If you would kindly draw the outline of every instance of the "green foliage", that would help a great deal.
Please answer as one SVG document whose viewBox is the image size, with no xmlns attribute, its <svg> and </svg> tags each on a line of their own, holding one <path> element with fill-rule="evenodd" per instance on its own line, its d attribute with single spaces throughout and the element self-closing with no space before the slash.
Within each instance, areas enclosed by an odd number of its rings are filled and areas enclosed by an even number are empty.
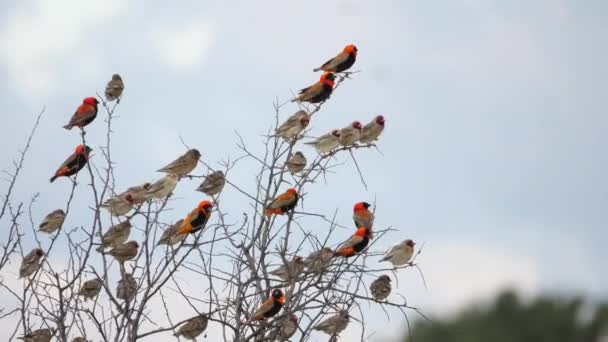
<svg viewBox="0 0 608 342">
<path fill-rule="evenodd" d="M 608 303 L 589 306 L 580 298 L 572 298 L 540 297 L 531 302 L 523 301 L 512 291 L 508 291 L 501 294 L 488 307 L 475 307 L 464 311 L 452 318 L 443 320 L 435 318 L 432 322 L 424 321 L 418 321 L 414 326 L 412 332 L 413 338 L 407 337 L 404 341 L 413 342 L 555 342 L 599 342 L 601 337 L 608 334 Z"/>
</svg>

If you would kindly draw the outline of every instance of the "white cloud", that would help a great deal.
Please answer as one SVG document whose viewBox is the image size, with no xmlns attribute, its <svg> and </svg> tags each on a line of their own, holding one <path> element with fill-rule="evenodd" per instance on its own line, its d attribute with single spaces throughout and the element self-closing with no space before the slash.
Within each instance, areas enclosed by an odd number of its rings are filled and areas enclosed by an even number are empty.
<svg viewBox="0 0 608 342">
<path fill-rule="evenodd" d="M 180 27 L 152 31 L 152 39 L 158 50 L 161 60 L 171 68 L 178 70 L 188 70 L 196 67 L 200 65 L 204 62 L 214 38 L 216 30 L 216 24 L 212 21 L 196 21 L 198 22 L 189 23 Z"/>
<path fill-rule="evenodd" d="M 67 57 L 76 56 L 81 45 L 86 39 L 88 33 L 99 25 L 107 24 L 112 18 L 125 10 L 126 2 L 118 0 L 102 0 L 88 1 L 66 0 L 39 0 L 30 2 L 21 2 L 9 16 L 0 30 L 0 59 L 5 65 L 16 84 L 26 93 L 49 94 L 58 72 L 57 64 L 64 61 Z"/>
</svg>

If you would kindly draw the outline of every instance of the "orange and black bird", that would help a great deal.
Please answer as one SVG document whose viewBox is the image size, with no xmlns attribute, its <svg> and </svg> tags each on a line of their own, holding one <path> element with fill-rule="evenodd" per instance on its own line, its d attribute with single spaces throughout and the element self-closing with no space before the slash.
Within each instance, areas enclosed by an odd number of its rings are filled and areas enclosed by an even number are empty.
<svg viewBox="0 0 608 342">
<path fill-rule="evenodd" d="M 342 72 L 348 69 L 355 63 L 358 50 L 354 44 L 350 44 L 344 47 L 343 51 L 325 63 L 320 67 L 313 70 L 315 72 L 323 70 L 324 71 L 337 73 Z"/>
<path fill-rule="evenodd" d="M 279 312 L 282 307 L 285 300 L 285 297 L 283 293 L 280 289 L 274 289 L 271 295 L 255 312 L 248 321 L 258 321 L 273 317 Z"/>
<path fill-rule="evenodd" d="M 56 171 L 54 176 L 50 178 L 50 182 L 52 182 L 59 177 L 63 176 L 68 177 L 74 175 L 84 167 L 88 161 L 90 153 L 93 150 L 89 147 L 81 144 L 76 147 L 75 152 L 68 157 L 60 167 Z"/>
<path fill-rule="evenodd" d="M 334 252 L 334 256 L 340 256 L 348 258 L 355 255 L 360 252 L 367 247 L 370 239 L 371 231 L 368 227 L 360 227 L 350 239 L 343 243 L 341 247 L 336 251 Z"/>
<path fill-rule="evenodd" d="M 296 97 L 291 101 L 294 102 L 298 101 L 303 102 L 318 103 L 327 100 L 330 96 L 333 90 L 335 82 L 335 74 L 328 72 L 322 74 L 319 81 L 312 85 L 306 88 L 301 89 Z"/>
<path fill-rule="evenodd" d="M 211 211 L 214 205 L 208 200 L 204 200 L 199 203 L 197 207 L 193 210 L 184 218 L 180 227 L 175 234 L 177 235 L 182 234 L 189 233 L 193 234 L 204 228 L 211 215 Z"/>
<path fill-rule="evenodd" d="M 99 101 L 94 97 L 86 97 L 71 118 L 68 124 L 62 127 L 70 131 L 74 127 L 78 127 L 82 129 L 85 126 L 89 124 L 96 118 L 98 110 L 98 105 Z"/>
<path fill-rule="evenodd" d="M 287 191 L 277 196 L 272 202 L 265 210 L 265 214 L 269 216 L 273 214 L 283 214 L 293 209 L 297 204 L 299 196 L 295 188 L 288 188 Z"/>
<path fill-rule="evenodd" d="M 369 209 L 372 206 L 366 202 L 359 202 L 354 205 L 353 212 L 353 218 L 356 228 L 362 227 L 366 227 L 371 230 L 374 222 L 375 216 Z"/>
</svg>

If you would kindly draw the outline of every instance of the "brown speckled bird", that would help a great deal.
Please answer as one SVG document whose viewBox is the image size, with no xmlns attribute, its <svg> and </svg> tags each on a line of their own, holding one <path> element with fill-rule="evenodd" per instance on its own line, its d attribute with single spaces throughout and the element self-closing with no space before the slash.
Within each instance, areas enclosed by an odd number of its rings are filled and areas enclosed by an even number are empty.
<svg viewBox="0 0 608 342">
<path fill-rule="evenodd" d="M 78 145 L 75 150 L 75 152 L 70 155 L 56 171 L 54 175 L 50 179 L 51 183 L 60 177 L 68 177 L 73 175 L 79 172 L 87 163 L 92 149 L 85 145 Z"/>
<path fill-rule="evenodd" d="M 130 187 L 123 193 L 122 192 L 121 196 L 126 198 L 127 194 L 131 196 L 131 203 L 134 205 L 138 205 L 142 204 L 150 199 L 150 195 L 148 192 L 152 185 L 148 182 L 143 183 L 143 184 Z"/>
<path fill-rule="evenodd" d="M 136 257 L 138 252 L 139 244 L 135 241 L 131 240 L 126 243 L 118 245 L 109 251 L 104 253 L 112 256 L 119 262 L 123 263 L 132 259 Z"/>
<path fill-rule="evenodd" d="M 174 245 L 182 241 L 186 238 L 187 234 L 184 233 L 180 234 L 177 233 L 178 229 L 182 226 L 183 219 L 180 219 L 164 231 L 157 245 Z"/>
<path fill-rule="evenodd" d="M 331 336 L 337 335 L 341 332 L 346 329 L 350 321 L 350 317 L 347 311 L 341 311 L 336 314 L 320 322 L 320 323 L 313 327 L 313 329 L 318 331 L 322 331 Z"/>
<path fill-rule="evenodd" d="M 298 136 L 309 124 L 311 117 L 307 112 L 303 110 L 299 110 L 291 116 L 276 129 L 276 135 L 277 135 L 285 139 L 291 139 Z"/>
<path fill-rule="evenodd" d="M 116 297 L 123 300 L 128 301 L 133 301 L 137 293 L 137 283 L 134 277 L 130 274 L 125 274 L 124 278 L 123 278 L 118 282 L 116 290 Z"/>
<path fill-rule="evenodd" d="M 94 97 L 86 97 L 81 104 L 77 109 L 73 115 L 68 123 L 63 128 L 70 130 L 74 127 L 78 127 L 82 129 L 85 126 L 89 124 L 96 118 L 98 111 L 98 105 L 99 101 Z"/>
<path fill-rule="evenodd" d="M 339 141 L 342 146 L 352 146 L 360 139 L 362 126 L 359 121 L 354 121 L 349 125 L 341 129 Z"/>
<path fill-rule="evenodd" d="M 305 259 L 304 263 L 308 272 L 317 273 L 321 273 L 325 271 L 330 264 L 334 253 L 331 248 L 325 247 L 320 250 L 316 251 L 312 253 Z"/>
<path fill-rule="evenodd" d="M 396 245 L 392 247 L 388 253 L 381 259 L 381 262 L 387 261 L 391 262 L 394 267 L 400 266 L 409 263 L 413 256 L 414 252 L 415 243 L 412 239 L 407 239 Z"/>
<path fill-rule="evenodd" d="M 302 171 L 306 167 L 307 161 L 305 157 L 302 152 L 298 151 L 297 150 L 286 163 L 287 168 L 292 175 L 293 175 Z"/>
<path fill-rule="evenodd" d="M 222 171 L 218 170 L 207 175 L 205 179 L 199 186 L 196 190 L 204 193 L 210 196 L 212 196 L 221 192 L 226 182 L 225 176 Z"/>
<path fill-rule="evenodd" d="M 84 337 L 74 337 L 76 338 L 72 339 L 72 342 L 91 342 L 88 340 Z"/>
<path fill-rule="evenodd" d="M 360 142 L 365 144 L 373 142 L 377 140 L 383 131 L 385 126 L 385 120 L 382 115 L 378 115 L 369 123 L 364 126 L 361 131 Z"/>
<path fill-rule="evenodd" d="M 353 44 L 350 44 L 344 47 L 343 51 L 325 63 L 320 67 L 313 70 L 315 72 L 322 70 L 328 72 L 336 72 L 336 73 L 344 71 L 348 69 L 355 63 L 358 51 L 357 47 Z"/>
<path fill-rule="evenodd" d="M 323 135 L 312 141 L 303 143 L 305 144 L 314 146 L 318 153 L 323 154 L 328 153 L 340 145 L 340 130 L 335 129 L 328 133 Z"/>
<path fill-rule="evenodd" d="M 97 249 L 98 252 L 102 252 L 105 248 L 112 247 L 116 247 L 126 242 L 129 237 L 132 226 L 131 222 L 127 219 L 126 221 L 116 224 L 110 227 L 102 236 L 100 245 Z"/>
<path fill-rule="evenodd" d="M 304 267 L 304 262 L 302 256 L 294 256 L 292 260 L 286 265 L 282 265 L 275 269 L 269 272 L 274 275 L 280 278 L 281 280 L 286 281 L 297 278 L 299 274 L 303 271 Z"/>
<path fill-rule="evenodd" d="M 180 327 L 173 335 L 177 337 L 181 336 L 182 337 L 189 340 L 196 341 L 196 337 L 206 330 L 208 323 L 208 317 L 203 314 L 199 315 L 199 316 L 192 318 L 182 325 Z"/>
<path fill-rule="evenodd" d="M 147 195 L 152 198 L 163 199 L 170 195 L 176 187 L 178 182 L 178 176 L 173 174 L 167 174 L 166 176 L 158 180 L 151 185 L 147 191 Z"/>
<path fill-rule="evenodd" d="M 84 282 L 81 287 L 78 294 L 81 296 L 85 297 L 86 300 L 95 298 L 99 293 L 102 287 L 103 283 L 101 279 L 97 278 L 96 278 Z"/>
<path fill-rule="evenodd" d="M 39 231 L 51 234 L 61 228 L 63 223 L 65 219 L 65 212 L 61 209 L 57 209 L 48 214 L 40 224 L 39 227 Z"/>
<path fill-rule="evenodd" d="M 176 175 L 180 177 L 187 175 L 196 168 L 198 162 L 202 154 L 196 149 L 190 149 L 183 155 L 179 157 L 175 160 L 157 171 Z"/>
<path fill-rule="evenodd" d="M 44 329 L 39 329 L 35 330 L 30 333 L 17 338 L 18 339 L 22 340 L 25 342 L 50 342 L 54 334 L 53 330 L 46 328 L 42 328 Z"/>
<path fill-rule="evenodd" d="M 373 298 L 377 301 L 382 301 L 386 299 L 390 295 L 391 291 L 391 278 L 387 275 L 382 275 L 375 280 L 374 280 L 370 286 L 370 290 Z"/>
<path fill-rule="evenodd" d="M 335 74 L 327 72 L 322 74 L 319 81 L 312 85 L 308 87 L 301 89 L 296 97 L 291 101 L 293 102 L 297 101 L 302 102 L 318 103 L 326 100 L 330 97 L 333 90 L 335 83 Z"/>
<path fill-rule="evenodd" d="M 283 292 L 279 289 L 274 289 L 271 294 L 271 295 L 255 312 L 251 317 L 249 321 L 255 321 L 264 320 L 272 317 L 278 313 L 282 307 L 285 299 Z"/>
<path fill-rule="evenodd" d="M 184 218 L 180 227 L 175 234 L 193 234 L 203 229 L 208 221 L 211 215 L 211 211 L 214 205 L 208 200 L 202 200 L 198 205 L 195 209 L 194 209 Z"/>
<path fill-rule="evenodd" d="M 269 216 L 273 214 L 283 214 L 295 208 L 297 204 L 298 200 L 298 194 L 295 188 L 289 188 L 286 192 L 278 195 L 265 210 L 265 214 Z"/>
<path fill-rule="evenodd" d="M 44 251 L 39 248 L 34 248 L 31 252 L 24 256 L 22 263 L 20 267 L 19 278 L 23 278 L 28 277 L 35 273 L 39 269 L 41 260 L 44 255 Z"/>
<path fill-rule="evenodd" d="M 113 197 L 105 201 L 100 207 L 109 211 L 112 216 L 119 216 L 126 215 L 132 208 L 134 204 L 133 198 L 131 194 L 127 193 L 124 193 Z"/>
<path fill-rule="evenodd" d="M 124 89 L 124 84 L 122 79 L 119 74 L 114 74 L 111 79 L 107 84 L 105 91 L 105 96 L 107 101 L 111 102 L 120 98 Z"/>
<path fill-rule="evenodd" d="M 340 256 L 348 258 L 353 256 L 360 252 L 367 247 L 370 239 L 370 232 L 369 228 L 365 227 L 360 227 L 356 232 L 350 239 L 343 243 L 341 247 L 333 254 L 336 256 Z"/>
<path fill-rule="evenodd" d="M 278 323 L 278 327 L 275 334 L 276 334 L 274 341 L 278 341 L 283 342 L 287 341 L 297 332 L 298 328 L 298 319 L 295 315 L 291 314 L 289 316 L 284 318 Z"/>
</svg>

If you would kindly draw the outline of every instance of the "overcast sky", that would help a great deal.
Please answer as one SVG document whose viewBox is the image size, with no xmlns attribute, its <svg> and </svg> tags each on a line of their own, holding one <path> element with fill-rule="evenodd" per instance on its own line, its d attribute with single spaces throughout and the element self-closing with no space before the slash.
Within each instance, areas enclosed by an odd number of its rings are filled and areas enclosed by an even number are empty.
<svg viewBox="0 0 608 342">
<path fill-rule="evenodd" d="M 79 141 L 78 134 L 61 129 L 83 97 L 100 92 L 115 71 L 123 75 L 126 87 L 115 128 L 114 145 L 119 189 L 159 176 L 154 171 L 184 151 L 179 136 L 200 150 L 209 164 L 236 155 L 234 130 L 238 130 L 259 151 L 260 137 L 273 122 L 272 101 L 289 99 L 293 92 L 319 78 L 311 70 L 352 42 L 360 48 L 355 69 L 363 71 L 341 87 L 311 124 L 315 135 L 357 119 L 368 122 L 376 113 L 386 116 L 388 126 L 379 144 L 382 155 L 375 151 L 362 151 L 358 158 L 370 189 L 364 190 L 349 158 L 325 184 L 311 186 L 305 209 L 329 213 L 338 208 L 340 220 L 349 225 L 352 205 L 358 200 L 378 201 L 376 226 L 393 226 L 401 231 L 377 246 L 388 247 L 393 241 L 410 237 L 426 246 L 420 260 L 429 288 L 425 290 L 417 273 L 407 270 L 400 275 L 399 292 L 428 313 L 447 314 L 511 285 L 530 295 L 546 291 L 583 294 L 605 299 L 608 222 L 608 178 L 606 94 L 608 74 L 608 27 L 605 22 L 608 6 L 606 1 L 533 0 L 495 1 L 468 0 L 446 1 L 254 1 L 235 3 L 199 1 L 178 2 L 105 0 L 101 1 L 38 0 L 5 2 L 0 5 L 0 144 L 0 160 L 5 168 L 23 142 L 39 109 L 47 108 L 19 185 L 17 198 L 27 200 L 34 192 L 42 193 L 36 209 L 42 212 L 61 204 L 70 189 L 66 182 L 47 183 L 49 176 Z M 175 211 L 186 212 L 199 201 L 194 182 L 179 184 Z M 96 147 L 104 141 L 102 119 L 91 124 L 87 137 Z M 370 324 L 380 342 L 389 330 L 381 314 Z M 251 183 L 253 175 L 244 167 L 232 175 L 243 183 Z M 242 200 L 230 189 L 226 195 L 236 213 Z M 69 217 L 72 225 L 83 224 L 87 211 Z M 404 328 L 404 321 L 395 318 L 388 323 L 396 331 Z M 298 108 L 290 104 L 281 115 L 288 116 Z M 91 197 L 81 189 L 82 202 Z"/>
</svg>

